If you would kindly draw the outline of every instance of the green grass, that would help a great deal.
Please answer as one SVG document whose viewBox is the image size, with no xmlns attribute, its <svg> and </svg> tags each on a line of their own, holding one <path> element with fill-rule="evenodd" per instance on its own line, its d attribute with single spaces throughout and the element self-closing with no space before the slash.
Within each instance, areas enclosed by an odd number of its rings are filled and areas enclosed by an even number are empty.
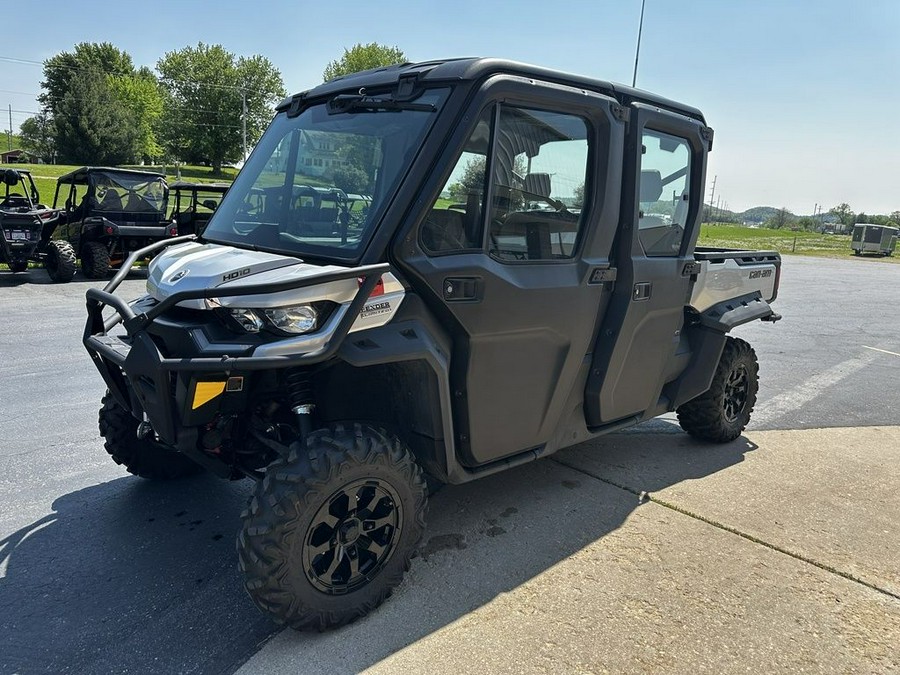
<svg viewBox="0 0 900 675">
<path fill-rule="evenodd" d="M 834 258 L 853 258 L 850 246 L 850 235 L 838 234 L 824 234 L 809 232 L 755 228 L 731 225 L 703 224 L 697 246 L 704 246 L 758 250 L 775 250 L 782 254 L 792 254 Z M 896 262 L 900 262 L 900 258 L 893 256 L 885 258 L 868 256 L 864 259 Z"/>
</svg>

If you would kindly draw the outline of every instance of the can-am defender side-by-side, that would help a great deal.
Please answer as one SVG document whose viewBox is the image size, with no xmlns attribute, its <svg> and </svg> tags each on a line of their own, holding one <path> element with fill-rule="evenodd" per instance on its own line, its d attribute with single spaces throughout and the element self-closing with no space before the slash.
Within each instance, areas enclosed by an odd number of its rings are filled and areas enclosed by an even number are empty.
<svg viewBox="0 0 900 675">
<path fill-rule="evenodd" d="M 778 320 L 770 305 L 777 292 L 781 258 L 774 252 L 696 249 L 711 130 L 698 110 L 628 87 L 506 61 L 469 59 L 394 66 L 337 79 L 286 100 L 202 234 L 157 244 L 133 255 L 166 247 L 150 264 L 146 295 L 129 303 L 114 294 L 124 270 L 103 289 L 90 289 L 84 343 L 108 386 L 98 420 L 108 453 L 132 473 L 149 478 L 175 478 L 205 468 L 225 478 L 250 477 L 258 481 L 238 535 L 238 554 L 246 588 L 254 602 L 276 620 L 298 628 L 339 626 L 371 611 L 398 585 L 424 530 L 427 483 L 462 483 L 546 456 L 555 451 L 674 410 L 688 433 L 718 443 L 736 439 L 747 425 L 757 394 L 757 359 L 750 345 L 727 334 L 749 320 Z M 341 194 L 367 195 L 365 209 L 354 217 Z"/>
<path fill-rule="evenodd" d="M 136 170 L 101 167 L 81 167 L 58 178 L 53 207 L 64 210 L 59 232 L 74 248 L 85 276 L 92 279 L 108 278 L 111 270 L 121 264 L 130 253 L 167 238 L 177 236 L 178 228 L 167 219 L 168 201 L 168 187 L 163 174 Z"/>
<path fill-rule="evenodd" d="M 12 273 L 26 272 L 29 262 L 42 263 L 53 282 L 69 282 L 76 272 L 74 251 L 66 241 L 51 239 L 61 218 L 59 212 L 40 203 L 40 196 L 30 172 L 24 169 L 5 169 L 0 175 L 4 187 L 0 204 L 0 262 L 7 264 Z"/>
</svg>

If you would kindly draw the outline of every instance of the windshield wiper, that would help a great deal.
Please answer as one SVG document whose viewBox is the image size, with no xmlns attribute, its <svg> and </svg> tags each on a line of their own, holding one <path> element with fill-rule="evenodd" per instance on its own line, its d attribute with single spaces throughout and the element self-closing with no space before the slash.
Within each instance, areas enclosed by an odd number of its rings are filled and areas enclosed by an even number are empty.
<svg viewBox="0 0 900 675">
<path fill-rule="evenodd" d="M 396 112 L 408 110 L 413 111 L 436 112 L 437 108 L 432 104 L 421 104 L 363 95 L 345 95 L 336 96 L 329 100 L 327 106 L 327 111 L 329 115 L 353 112 L 372 112 L 385 111 Z"/>
</svg>

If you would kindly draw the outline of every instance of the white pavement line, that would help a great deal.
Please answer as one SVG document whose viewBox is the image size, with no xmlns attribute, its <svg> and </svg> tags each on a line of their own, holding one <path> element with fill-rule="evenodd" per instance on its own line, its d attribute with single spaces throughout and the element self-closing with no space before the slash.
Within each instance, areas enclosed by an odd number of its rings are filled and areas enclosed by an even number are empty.
<svg viewBox="0 0 900 675">
<path fill-rule="evenodd" d="M 895 352 L 883 349 L 863 345 L 862 344 L 863 348 L 878 352 L 887 354 L 900 357 L 900 353 Z"/>
<path fill-rule="evenodd" d="M 824 391 L 864 368 L 877 358 L 874 354 L 865 353 L 840 363 L 823 373 L 815 375 L 804 382 L 789 390 L 775 396 L 758 405 L 752 416 L 755 425 L 764 425 L 800 408 L 816 398 Z"/>
</svg>

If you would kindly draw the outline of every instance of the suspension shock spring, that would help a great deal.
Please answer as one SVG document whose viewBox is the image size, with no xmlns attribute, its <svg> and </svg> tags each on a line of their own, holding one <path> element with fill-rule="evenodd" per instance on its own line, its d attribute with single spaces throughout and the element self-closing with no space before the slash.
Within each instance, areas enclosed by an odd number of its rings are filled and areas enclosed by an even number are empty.
<svg viewBox="0 0 900 675">
<path fill-rule="evenodd" d="M 293 368 L 288 371 L 285 379 L 291 405 L 292 412 L 297 416 L 301 439 L 305 439 L 312 430 L 312 415 L 315 408 L 314 392 L 309 371 L 304 368 Z"/>
</svg>

